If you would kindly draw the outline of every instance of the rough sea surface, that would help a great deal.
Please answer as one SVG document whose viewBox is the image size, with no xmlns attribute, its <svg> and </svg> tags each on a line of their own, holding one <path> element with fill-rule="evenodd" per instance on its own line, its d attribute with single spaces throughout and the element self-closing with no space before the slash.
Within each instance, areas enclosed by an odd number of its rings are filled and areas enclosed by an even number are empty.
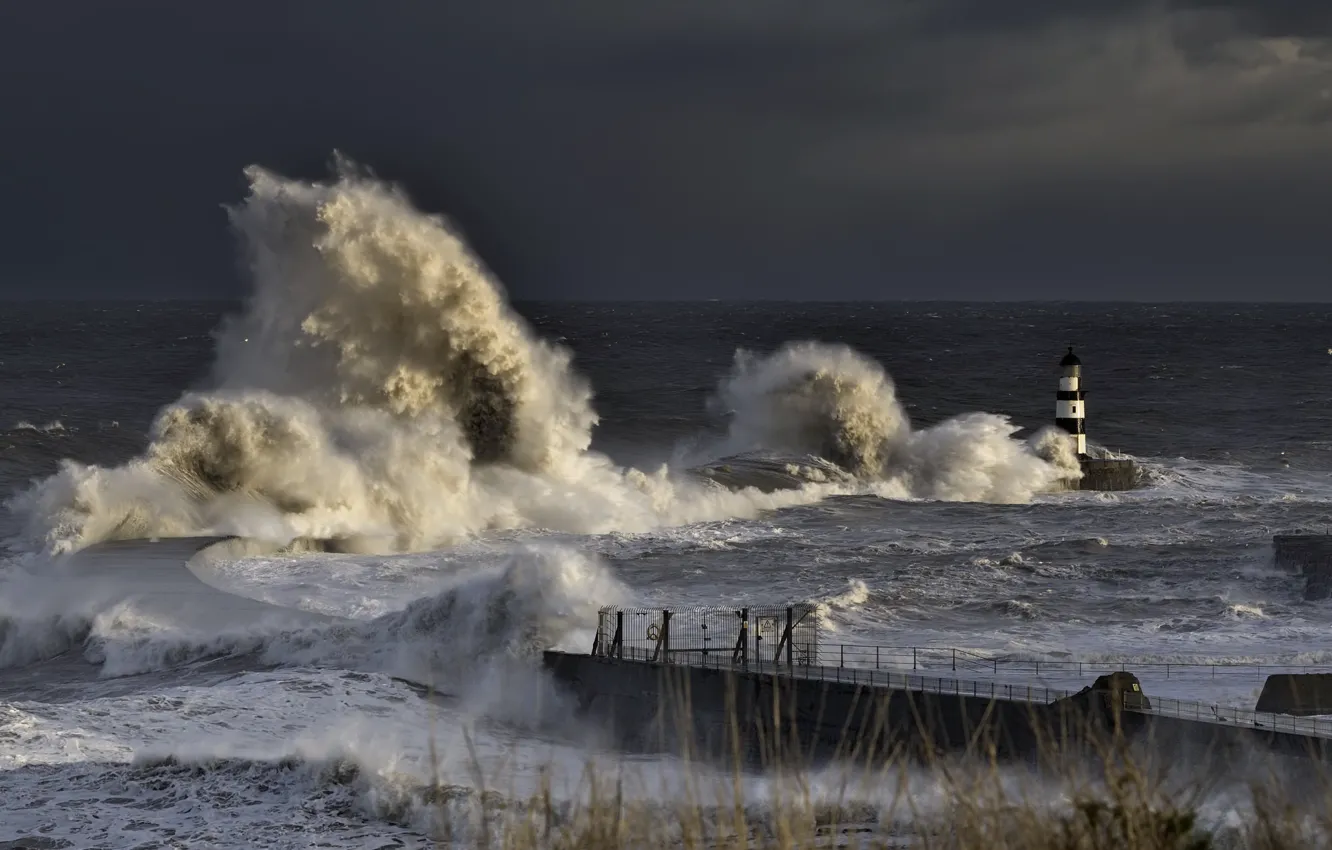
<svg viewBox="0 0 1332 850">
<path fill-rule="evenodd" d="M 588 758 L 621 763 L 577 727 L 530 661 L 541 648 L 588 649 L 599 604 L 716 605 L 823 602 L 824 643 L 960 649 L 990 657 L 1141 665 L 1149 693 L 1253 707 L 1262 674 L 1243 667 L 1197 676 L 1151 663 L 1332 664 L 1332 601 L 1304 601 L 1302 580 L 1272 566 L 1271 534 L 1332 523 L 1332 311 L 1323 306 L 1237 305 L 643 303 L 514 305 L 450 232 L 384 188 L 348 177 L 311 188 L 256 171 L 251 196 L 232 216 L 253 270 L 252 301 L 241 303 L 9 303 L 0 314 L 0 534 L 0 842 L 40 835 L 60 846 L 411 847 L 445 815 L 424 791 L 433 769 L 458 787 L 486 783 L 521 795 L 550 767 L 573 796 Z M 1146 486 L 1127 494 L 1062 491 L 1060 438 L 1051 435 L 1059 359 L 1071 344 L 1083 359 L 1090 443 L 1141 463 Z M 836 454 L 845 473 L 773 493 L 712 487 L 684 470 L 741 453 L 786 460 Z M 120 539 L 237 533 L 255 544 L 196 563 L 197 587 L 170 566 L 111 555 L 79 561 L 88 545 Z M 667 760 L 635 760 L 649 794 L 682 774 Z M 275 552 L 293 540 L 336 541 L 341 552 Z M 235 604 L 218 587 L 277 607 Z M 433 699 L 401 678 L 437 686 Z"/>
</svg>

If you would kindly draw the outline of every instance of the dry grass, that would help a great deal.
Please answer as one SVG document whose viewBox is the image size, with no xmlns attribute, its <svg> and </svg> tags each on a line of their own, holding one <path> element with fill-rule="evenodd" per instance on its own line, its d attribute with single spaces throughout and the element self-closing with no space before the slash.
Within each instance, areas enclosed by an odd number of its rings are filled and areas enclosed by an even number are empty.
<svg viewBox="0 0 1332 850">
<path fill-rule="evenodd" d="M 811 767 L 777 705 L 769 732 L 755 754 L 753 736 L 742 746 L 741 722 L 732 713 L 723 754 L 705 758 L 690 745 L 697 715 L 690 709 L 687 689 L 675 689 L 663 698 L 656 746 L 686 778 L 672 793 L 648 795 L 652 762 L 608 768 L 589 759 L 578 787 L 558 794 L 549 773 L 544 773 L 537 792 L 519 796 L 497 776 L 486 777 L 474 749 L 469 760 L 474 772 L 470 788 L 442 785 L 437 778 L 422 800 L 433 813 L 430 835 L 439 844 L 512 850 L 643 848 L 740 848 L 758 850 L 818 847 L 919 847 L 943 850 L 1167 850 L 1332 848 L 1332 787 L 1320 765 L 1247 753 L 1243 763 L 1220 764 L 1214 759 L 1149 766 L 1149 755 L 1104 730 L 1083 730 L 1084 749 L 1071 756 L 1057 734 L 1041 739 L 1038 770 L 1032 760 L 1003 760 L 998 748 L 978 737 L 967 753 L 947 755 L 929 750 L 864 746 L 865 740 L 887 735 L 885 729 L 845 729 L 836 767 Z"/>
</svg>

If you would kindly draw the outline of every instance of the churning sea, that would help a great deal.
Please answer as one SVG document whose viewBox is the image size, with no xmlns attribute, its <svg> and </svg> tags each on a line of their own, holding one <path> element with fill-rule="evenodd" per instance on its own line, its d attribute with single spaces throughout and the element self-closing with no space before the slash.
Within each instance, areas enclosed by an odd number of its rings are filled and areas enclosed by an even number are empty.
<svg viewBox="0 0 1332 850">
<path fill-rule="evenodd" d="M 446 782 L 473 785 L 478 763 L 499 785 L 532 783 L 545 765 L 564 764 L 575 777 L 591 751 L 571 735 L 552 735 L 522 652 L 551 645 L 584 650 L 602 602 L 665 606 L 820 603 L 824 644 L 960 649 L 983 657 L 1138 665 L 1149 693 L 1251 707 L 1262 677 L 1238 667 L 1195 677 L 1163 663 L 1332 664 L 1332 601 L 1305 601 L 1301 580 L 1272 566 L 1271 535 L 1332 522 L 1332 311 L 1322 306 L 1240 304 L 910 303 L 517 303 L 512 323 L 570 356 L 553 362 L 455 321 L 443 347 L 421 347 L 422 332 L 307 300 L 288 307 L 300 321 L 224 325 L 224 316 L 260 309 L 227 303 L 8 303 L 0 314 L 0 491 L 6 499 L 0 604 L 0 841 L 39 836 L 54 846 L 415 847 L 439 811 L 424 795 L 432 737 Z M 155 580 L 132 556 L 90 579 L 59 568 L 61 559 L 103 539 L 188 533 L 360 540 L 342 552 L 238 552 L 203 565 L 211 585 L 300 612 L 290 625 L 224 622 L 106 591 Z M 856 407 L 837 427 L 877 442 L 883 453 L 856 482 L 792 495 L 710 496 L 674 482 L 685 465 L 736 449 L 818 452 L 818 426 L 839 404 Z M 1072 344 L 1083 361 L 1090 443 L 1139 461 L 1145 486 L 1122 494 L 1059 491 L 1028 438 L 1053 422 L 1059 359 Z M 239 362 L 223 338 L 263 342 L 269 372 Z M 452 301 L 411 304 L 413 322 L 436 329 Z M 449 697 L 431 700 L 395 675 L 425 670 Z M 496 358 L 469 394 L 448 389 L 482 356 Z M 276 343 L 305 337 L 359 342 L 330 353 Z M 825 394 L 782 394 L 817 372 L 829 378 Z M 490 429 L 497 456 L 481 464 L 476 428 Z M 639 771 L 669 777 L 672 762 L 638 758 Z M 499 385 L 503 399 L 476 413 L 474 396 Z"/>
<path fill-rule="evenodd" d="M 532 717 L 512 717 L 527 685 L 461 670 L 447 686 L 459 699 L 440 707 L 390 675 L 406 646 L 421 646 L 446 680 L 458 654 L 483 655 L 490 647 L 469 607 L 503 597 L 523 619 L 600 589 L 651 606 L 821 601 L 825 644 L 960 648 L 986 656 L 1090 661 L 1319 663 L 1332 660 L 1332 601 L 1304 601 L 1300 579 L 1272 567 L 1273 532 L 1323 527 L 1332 517 L 1332 361 L 1327 308 L 1289 305 L 625 303 L 516 305 L 535 333 L 572 351 L 571 369 L 587 379 L 597 417 L 590 449 L 621 466 L 653 472 L 727 432 L 714 399 L 740 348 L 765 356 L 794 341 L 843 344 L 883 367 L 917 435 L 978 411 L 1010 417 L 1017 441 L 1052 421 L 1060 355 L 1072 343 L 1084 362 L 1090 442 L 1140 461 L 1146 486 L 1128 493 L 1045 492 L 1005 503 L 967 496 L 968 469 L 949 469 L 959 488 L 954 498 L 851 493 L 627 529 L 516 521 L 419 551 L 238 557 L 213 563 L 210 580 L 245 596 L 367 623 L 354 638 L 315 626 L 299 640 L 236 628 L 205 636 L 134 610 L 133 600 L 107 603 L 62 576 L 58 592 L 41 584 L 51 553 L 66 540 L 45 517 L 71 507 L 96 512 L 103 488 L 140 486 L 107 478 L 148 452 L 155 418 L 187 392 L 215 386 L 216 332 L 238 303 L 10 303 L 0 319 L 0 485 L 7 497 L 0 743 L 4 796 L 0 840 L 40 835 L 85 846 L 272 846 L 412 844 L 425 828 L 427 806 L 412 794 L 423 778 L 428 727 L 439 737 L 445 776 L 472 781 L 462 731 L 480 729 L 483 762 L 530 777 L 546 761 L 580 764 L 587 754 L 571 743 L 546 741 Z M 1251 706 L 1261 679 L 1240 674 L 1209 681 L 1144 675 L 1151 692 Z M 76 495 L 51 485 L 67 460 L 104 471 Z M 394 617 L 424 602 L 435 615 L 406 639 Z M 933 466 L 989 462 L 949 443 Z M 549 636 L 579 648 L 587 621 Z"/>
</svg>

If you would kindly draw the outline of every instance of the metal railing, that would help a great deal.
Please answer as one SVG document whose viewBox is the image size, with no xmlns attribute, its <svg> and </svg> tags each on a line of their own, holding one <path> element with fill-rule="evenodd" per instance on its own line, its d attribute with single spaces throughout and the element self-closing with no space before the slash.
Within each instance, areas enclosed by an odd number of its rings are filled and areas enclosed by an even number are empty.
<svg viewBox="0 0 1332 850">
<path fill-rule="evenodd" d="M 881 667 L 831 666 L 815 664 L 789 666 L 768 660 L 754 659 L 744 663 L 719 654 L 701 655 L 695 654 L 682 661 L 667 662 L 690 667 L 776 674 L 791 678 L 880 687 L 926 693 L 995 699 L 1043 706 L 1074 695 L 1076 691 L 1021 683 L 969 680 L 943 676 L 928 676 Z M 1332 738 L 1332 717 L 1303 717 L 1254 711 L 1194 701 L 1148 696 L 1152 707 L 1123 706 L 1127 712 L 1250 728 L 1260 731 L 1273 731 Z M 625 647 L 621 659 L 643 662 L 660 661 L 649 649 Z M 933 650 L 945 653 L 951 662 L 952 650 Z M 822 649 L 838 650 L 836 646 Z"/>
<path fill-rule="evenodd" d="M 953 648 L 925 647 L 905 647 L 847 644 L 824 644 L 819 647 L 818 662 L 829 666 L 848 667 L 867 667 L 875 669 L 948 669 L 954 671 L 988 671 L 999 669 L 994 659 L 968 650 Z"/>
<path fill-rule="evenodd" d="M 989 656 L 971 650 L 947 647 L 893 646 L 862 644 L 801 644 L 796 644 L 796 663 L 837 667 L 919 671 L 928 670 L 1037 677 L 1045 676 L 1084 677 L 1125 670 L 1141 675 L 1160 675 L 1166 678 L 1215 679 L 1228 676 L 1249 676 L 1255 678 L 1278 673 L 1332 673 L 1332 664 L 1306 664 L 1283 662 L 1140 662 L 1125 658 L 1110 658 L 1093 661 L 1057 659 L 1018 659 Z M 665 654 L 675 663 L 693 663 L 685 660 L 692 656 L 732 655 L 724 644 L 710 646 L 672 645 Z"/>
<path fill-rule="evenodd" d="M 821 629 L 816 606 L 806 603 L 773 607 L 735 607 L 630 608 L 607 606 L 600 609 L 593 654 L 623 657 L 627 650 L 651 650 L 653 660 L 670 660 L 673 664 L 696 655 L 702 658 L 718 655 L 740 660 L 767 658 L 775 662 L 784 656 L 787 665 L 815 663 Z"/>
<path fill-rule="evenodd" d="M 1262 731 L 1275 731 L 1332 738 L 1332 717 L 1305 717 L 1256 711 L 1191 701 L 1149 696 L 1152 706 L 1150 711 L 1139 711 L 1145 713 L 1211 723 L 1241 726 Z"/>
<path fill-rule="evenodd" d="M 765 659 L 752 659 L 747 663 L 716 654 L 706 655 L 692 655 L 683 661 L 673 660 L 668 663 L 689 667 L 775 674 L 790 678 L 923 691 L 934 693 L 994 698 L 1037 704 L 1044 704 L 1072 695 L 1072 691 L 1025 684 L 955 679 L 951 677 L 918 675 L 885 668 L 799 664 L 791 666 Z M 625 646 L 622 655 L 617 657 L 638 662 L 658 663 L 662 660 L 652 650 Z"/>
<path fill-rule="evenodd" d="M 911 647 L 847 644 L 821 644 L 818 654 L 819 663 L 845 666 L 923 670 L 947 669 L 953 671 L 987 672 L 992 674 L 1088 676 L 1119 670 L 1161 674 L 1168 679 L 1181 676 L 1213 678 L 1238 674 L 1260 677 L 1265 673 L 1300 672 L 1332 672 L 1332 664 L 1305 664 L 1277 662 L 1138 662 L 1130 659 L 1112 658 L 1093 661 L 1056 659 L 1017 659 L 989 656 L 969 650 L 944 647 Z"/>
<path fill-rule="evenodd" d="M 1297 672 L 1332 672 L 1332 664 L 1297 664 L 1278 662 L 1233 663 L 1206 661 L 1137 662 L 1126 658 L 1106 658 L 1098 661 L 1000 657 L 960 648 L 855 644 L 825 644 L 815 605 L 802 603 L 784 606 L 744 607 L 623 608 L 611 606 L 601 608 L 593 654 L 616 655 L 628 648 L 652 649 L 656 659 L 686 664 L 691 657 L 729 656 L 733 660 L 763 657 L 775 662 L 783 654 L 787 664 L 820 664 L 828 666 L 921 671 L 930 670 L 1035 677 L 1083 677 L 1127 669 L 1141 676 L 1197 679 L 1239 675 L 1261 678 L 1264 673 Z"/>
</svg>

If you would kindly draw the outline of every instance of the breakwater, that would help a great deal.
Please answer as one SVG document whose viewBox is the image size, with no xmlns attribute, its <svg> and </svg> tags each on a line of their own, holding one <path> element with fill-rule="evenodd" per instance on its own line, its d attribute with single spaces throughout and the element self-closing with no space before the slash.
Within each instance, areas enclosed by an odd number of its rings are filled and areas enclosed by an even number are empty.
<svg viewBox="0 0 1332 850">
<path fill-rule="evenodd" d="M 1144 746 L 1166 762 L 1200 755 L 1227 760 L 1254 750 L 1325 759 L 1332 754 L 1332 731 L 1298 718 L 1173 701 L 1155 707 L 1148 696 L 1140 707 L 1107 676 L 1076 693 L 1035 686 L 847 668 L 821 668 L 792 671 L 771 667 L 745 670 L 726 664 L 699 666 L 548 651 L 544 665 L 576 696 L 580 707 L 617 745 L 637 751 L 687 752 L 706 759 L 738 759 L 749 766 L 776 761 L 824 762 L 839 759 L 932 758 L 952 752 L 1039 763 L 1098 752 L 1120 743 Z"/>
<path fill-rule="evenodd" d="M 1074 691 L 980 677 L 980 669 L 953 669 L 944 674 L 824 665 L 807 609 L 794 606 L 757 615 L 748 609 L 681 612 L 605 610 L 592 653 L 546 652 L 544 665 L 576 699 L 581 712 L 616 745 L 632 750 L 679 753 L 754 766 L 776 762 L 820 763 L 835 760 L 929 759 L 953 753 L 1040 764 L 1127 748 L 1163 765 L 1206 758 L 1229 764 L 1251 752 L 1263 752 L 1325 760 L 1332 755 L 1332 722 L 1152 697 L 1129 670 L 1105 674 Z M 963 657 L 962 667 L 981 666 Z"/>
</svg>

